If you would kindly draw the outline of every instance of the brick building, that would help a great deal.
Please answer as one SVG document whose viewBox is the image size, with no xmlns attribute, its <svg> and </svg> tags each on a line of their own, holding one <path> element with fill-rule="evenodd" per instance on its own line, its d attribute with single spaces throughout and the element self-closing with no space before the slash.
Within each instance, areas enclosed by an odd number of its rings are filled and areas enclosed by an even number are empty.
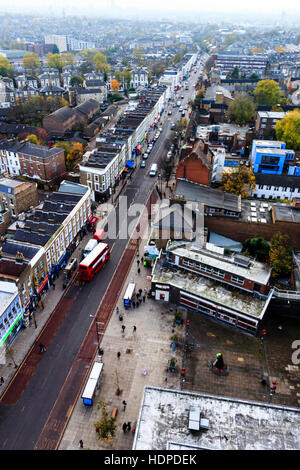
<svg viewBox="0 0 300 470">
<path fill-rule="evenodd" d="M 5 211 L 8 210 L 10 211 L 12 216 L 17 216 L 21 213 L 27 211 L 31 206 L 34 207 L 38 205 L 39 201 L 38 196 L 37 187 L 36 183 L 25 182 L 8 178 L 0 178 L 0 202 L 1 210 Z"/>
<path fill-rule="evenodd" d="M 30 143 L 31 142 L 25 142 L 18 150 L 21 174 L 41 181 L 47 183 L 49 183 L 58 177 L 63 175 L 66 170 L 65 165 L 65 161 L 64 150 L 56 147 L 50 148 Z"/>
<path fill-rule="evenodd" d="M 73 108 L 66 106 L 59 109 L 47 116 L 43 120 L 43 127 L 47 130 L 48 134 L 59 137 L 63 136 L 66 132 L 71 130 L 81 125 L 85 125 L 90 118 L 91 118 L 99 111 L 100 107 L 99 103 L 95 100 L 89 99 L 89 100 Z"/>
<path fill-rule="evenodd" d="M 178 178 L 185 179 L 191 182 L 205 185 L 209 185 L 211 168 L 211 161 L 208 155 L 201 151 L 201 143 L 200 141 L 193 147 L 187 147 L 182 154 L 184 157 L 180 161 L 177 166 L 176 171 L 176 181 Z"/>
</svg>

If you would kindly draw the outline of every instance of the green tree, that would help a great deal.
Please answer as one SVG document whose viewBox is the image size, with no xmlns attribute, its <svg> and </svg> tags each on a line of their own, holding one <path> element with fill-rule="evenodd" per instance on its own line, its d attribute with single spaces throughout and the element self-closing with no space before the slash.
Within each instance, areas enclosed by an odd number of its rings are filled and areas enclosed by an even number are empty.
<svg viewBox="0 0 300 470">
<path fill-rule="evenodd" d="M 300 111 L 297 109 L 286 114 L 282 119 L 277 121 L 275 127 L 276 139 L 286 142 L 287 148 L 290 148 L 296 151 L 300 151 Z"/>
<path fill-rule="evenodd" d="M 13 69 L 13 67 L 9 61 L 6 57 L 1 57 L 0 55 L 0 76 L 6 77 L 11 76 Z"/>
<path fill-rule="evenodd" d="M 235 97 L 233 101 L 230 105 L 228 111 L 229 117 L 234 120 L 237 124 L 242 125 L 248 124 L 253 118 L 256 109 L 255 104 L 252 98 L 246 93 L 236 93 Z"/>
<path fill-rule="evenodd" d="M 24 55 L 23 60 L 22 58 L 24 68 L 33 71 L 36 69 L 40 68 L 40 62 L 39 58 L 37 54 L 33 52 L 29 52 Z"/>
<path fill-rule="evenodd" d="M 293 267 L 293 262 L 292 251 L 289 245 L 288 236 L 278 232 L 273 235 L 271 242 L 269 257 L 269 262 L 272 268 L 272 278 L 284 277 L 289 276 Z"/>
<path fill-rule="evenodd" d="M 239 68 L 236 66 L 235 66 L 231 74 L 231 78 L 234 79 L 239 79 L 240 75 L 239 74 Z"/>
<path fill-rule="evenodd" d="M 282 91 L 280 87 L 276 81 L 268 79 L 259 81 L 257 86 L 254 92 L 255 97 L 258 105 L 271 106 L 282 102 Z"/>
<path fill-rule="evenodd" d="M 230 172 L 224 171 L 222 176 L 222 180 L 223 190 L 237 195 L 241 195 L 242 198 L 247 198 L 255 188 L 256 184 L 255 177 L 251 168 L 244 165 L 240 165 L 237 169 Z"/>
<path fill-rule="evenodd" d="M 256 238 L 248 239 L 244 242 L 243 247 L 250 256 L 255 257 L 256 257 L 258 261 L 262 261 L 263 262 L 268 260 L 269 256 L 270 246 L 267 241 L 263 238 L 262 237 L 258 237 Z"/>
<path fill-rule="evenodd" d="M 82 85 L 84 80 L 83 79 L 82 77 L 78 76 L 73 76 L 72 78 L 71 76 L 70 82 L 70 86 L 74 87 L 75 86 L 80 86 Z"/>
</svg>

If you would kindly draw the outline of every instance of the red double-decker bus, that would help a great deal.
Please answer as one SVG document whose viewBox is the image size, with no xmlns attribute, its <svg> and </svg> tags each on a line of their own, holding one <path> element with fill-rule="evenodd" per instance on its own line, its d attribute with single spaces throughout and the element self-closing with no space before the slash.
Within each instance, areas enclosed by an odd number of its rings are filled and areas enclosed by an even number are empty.
<svg viewBox="0 0 300 470">
<path fill-rule="evenodd" d="M 79 272 L 80 280 L 87 281 L 92 280 L 94 276 L 104 265 L 108 261 L 110 257 L 110 252 L 108 244 L 104 243 L 98 243 L 98 245 L 83 259 L 79 265 Z"/>
</svg>

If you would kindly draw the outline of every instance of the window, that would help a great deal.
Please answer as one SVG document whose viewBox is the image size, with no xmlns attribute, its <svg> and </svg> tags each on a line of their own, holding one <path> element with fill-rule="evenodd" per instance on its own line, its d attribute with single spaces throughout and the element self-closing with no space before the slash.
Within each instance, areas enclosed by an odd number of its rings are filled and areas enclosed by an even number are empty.
<svg viewBox="0 0 300 470">
<path fill-rule="evenodd" d="M 240 285 L 243 285 L 244 283 L 244 279 L 238 276 L 234 275 L 232 275 L 231 278 L 232 282 L 236 283 Z"/>
</svg>

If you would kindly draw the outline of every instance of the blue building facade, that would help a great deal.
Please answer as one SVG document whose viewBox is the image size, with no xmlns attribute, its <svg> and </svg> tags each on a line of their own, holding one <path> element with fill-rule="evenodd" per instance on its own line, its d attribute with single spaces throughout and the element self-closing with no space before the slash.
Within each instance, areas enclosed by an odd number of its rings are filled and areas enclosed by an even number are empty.
<svg viewBox="0 0 300 470">
<path fill-rule="evenodd" d="M 295 157 L 295 152 L 292 150 L 286 149 L 286 143 L 281 141 L 268 141 L 254 140 L 252 144 L 252 148 L 250 156 L 254 173 L 272 174 L 279 175 L 283 173 L 289 173 L 290 162 L 293 162 Z"/>
</svg>

